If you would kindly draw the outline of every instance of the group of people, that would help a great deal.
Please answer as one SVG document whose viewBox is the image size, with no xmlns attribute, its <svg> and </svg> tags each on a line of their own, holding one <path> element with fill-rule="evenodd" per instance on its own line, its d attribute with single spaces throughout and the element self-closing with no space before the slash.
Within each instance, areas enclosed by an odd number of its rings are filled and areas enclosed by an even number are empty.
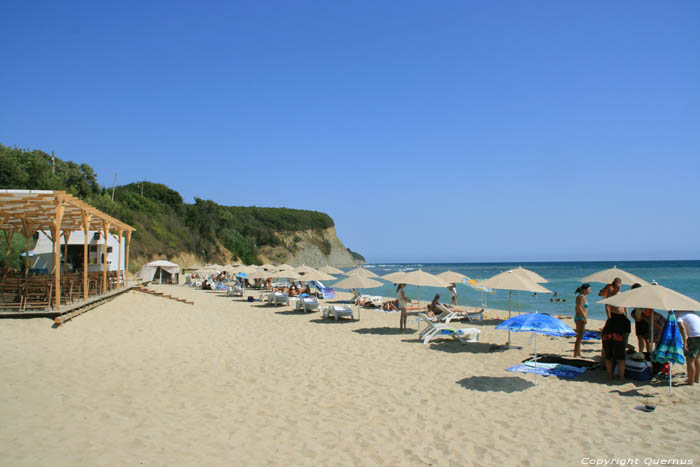
<svg viewBox="0 0 700 467">
<path fill-rule="evenodd" d="M 395 302 L 386 302 L 382 305 L 382 309 L 386 311 L 392 311 L 396 308 L 400 313 L 400 329 L 403 330 L 407 328 L 407 314 L 408 304 L 412 302 L 406 297 L 405 292 L 406 284 L 399 283 L 396 290 L 397 298 Z M 427 307 L 428 316 L 433 317 L 436 313 L 438 303 L 439 305 L 440 294 L 436 294 L 433 299 L 433 300 Z M 452 305 L 457 305 L 458 298 L 457 293 L 456 284 L 451 283 L 447 288 L 450 295 L 450 301 Z"/>
<path fill-rule="evenodd" d="M 610 377 L 623 380 L 625 372 L 625 361 L 627 350 L 634 348 L 628 343 L 631 327 L 627 309 L 605 304 L 607 320 L 601 332 L 602 345 L 601 358 Z M 687 365 L 688 385 L 700 382 L 700 316 L 693 312 L 675 311 L 676 316 L 683 342 Z M 639 353 L 649 353 L 658 342 L 666 323 L 666 317 L 650 309 L 635 308 L 630 314 L 634 321 Z M 581 357 L 581 346 L 588 319 L 588 309 L 587 296 L 591 290 L 590 284 L 586 283 L 576 289 L 576 299 L 574 320 L 576 331 L 576 338 L 574 346 L 574 357 Z M 606 298 L 614 296 L 620 292 L 623 283 L 619 277 L 599 291 L 599 296 Z M 639 288 L 642 284 L 633 284 L 631 289 Z"/>
</svg>

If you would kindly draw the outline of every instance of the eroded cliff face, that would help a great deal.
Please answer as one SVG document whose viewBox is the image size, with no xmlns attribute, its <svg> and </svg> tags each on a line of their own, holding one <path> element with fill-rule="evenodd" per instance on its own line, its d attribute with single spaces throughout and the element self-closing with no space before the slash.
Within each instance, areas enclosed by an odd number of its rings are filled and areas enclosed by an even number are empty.
<svg viewBox="0 0 700 467">
<path fill-rule="evenodd" d="M 318 267 L 329 265 L 340 267 L 351 267 L 359 263 L 353 257 L 337 236 L 335 228 L 332 227 L 321 231 L 308 230 L 289 233 L 278 233 L 277 236 L 284 246 L 271 247 L 267 246 L 260 248 L 260 257 L 263 262 L 286 263 L 293 266 L 305 265 L 313 267 Z"/>
</svg>

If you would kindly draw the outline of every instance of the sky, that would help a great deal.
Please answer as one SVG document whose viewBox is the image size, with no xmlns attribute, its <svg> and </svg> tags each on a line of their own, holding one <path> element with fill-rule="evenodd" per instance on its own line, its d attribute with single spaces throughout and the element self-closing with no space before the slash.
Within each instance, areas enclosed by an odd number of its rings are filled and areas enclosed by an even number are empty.
<svg viewBox="0 0 700 467">
<path fill-rule="evenodd" d="M 191 203 L 196 197 L 227 205 L 283 207 L 324 211 L 334 219 L 340 241 L 372 262 L 440 262 L 700 259 L 700 1 L 640 1 L 533 2 L 513 1 L 297 1 L 1 2 L 0 144 L 53 152 L 63 159 L 92 165 L 102 185 L 123 184 L 144 180 L 167 184 Z"/>
</svg>

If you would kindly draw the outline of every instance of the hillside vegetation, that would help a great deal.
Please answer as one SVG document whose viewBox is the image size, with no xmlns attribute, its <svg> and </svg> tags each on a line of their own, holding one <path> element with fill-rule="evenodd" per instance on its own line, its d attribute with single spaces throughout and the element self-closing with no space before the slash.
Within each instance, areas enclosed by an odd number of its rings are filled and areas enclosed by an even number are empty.
<svg viewBox="0 0 700 467">
<path fill-rule="evenodd" d="M 0 188 L 63 190 L 87 202 L 106 213 L 136 228 L 132 238 L 131 255 L 135 269 L 144 261 L 154 257 L 176 257 L 185 253 L 210 262 L 225 262 L 235 257 L 247 264 L 260 264 L 259 249 L 266 246 L 283 247 L 294 253 L 294 243 L 282 242 L 280 234 L 301 231 L 321 231 L 334 227 L 334 222 L 327 214 L 315 211 L 278 208 L 223 206 L 213 201 L 196 198 L 193 204 L 185 203 L 179 193 L 163 184 L 148 182 L 134 183 L 116 187 L 112 202 L 112 190 L 98 185 L 96 175 L 91 166 L 58 159 L 38 150 L 26 150 L 0 145 Z M 12 242 L 11 264 L 24 247 L 24 241 L 17 239 Z M 7 245 L 3 240 L 0 250 L 3 256 Z M 362 256 L 352 252 L 354 258 L 361 260 Z"/>
</svg>

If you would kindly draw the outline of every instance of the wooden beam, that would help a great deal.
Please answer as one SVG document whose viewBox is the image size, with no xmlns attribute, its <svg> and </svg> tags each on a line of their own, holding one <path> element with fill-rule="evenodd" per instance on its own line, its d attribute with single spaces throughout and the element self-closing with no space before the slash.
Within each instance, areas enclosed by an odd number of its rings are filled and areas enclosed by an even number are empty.
<svg viewBox="0 0 700 467">
<path fill-rule="evenodd" d="M 87 210 L 81 211 L 82 217 L 82 226 L 84 234 L 84 247 L 83 270 L 83 299 L 86 300 L 88 299 L 88 242 L 89 228 L 90 220 L 92 216 Z"/>
<path fill-rule="evenodd" d="M 54 288 L 56 309 L 60 310 L 61 285 L 60 278 L 61 261 L 60 260 L 60 239 L 61 223 L 64 210 L 64 202 L 60 196 L 56 196 L 56 207 L 53 231 L 54 247 L 54 262 L 58 261 L 58 267 L 55 267 L 54 277 L 55 281 Z"/>
<path fill-rule="evenodd" d="M 35 230 L 29 220 L 28 221 L 26 217 L 22 217 L 22 222 L 24 231 L 25 239 L 25 277 L 29 276 L 28 275 L 29 269 L 29 247 L 30 239 L 33 237 Z"/>
<path fill-rule="evenodd" d="M 128 283 L 128 275 L 129 255 L 129 251 L 131 240 L 131 236 L 132 232 L 127 230 L 126 235 L 126 240 L 125 261 L 125 270 L 124 268 L 125 273 L 124 275 L 125 285 L 129 284 Z"/>
<path fill-rule="evenodd" d="M 122 250 L 122 241 L 123 231 L 124 230 L 120 229 L 118 230 L 119 240 L 118 265 L 117 274 L 117 289 L 121 288 L 120 287 L 121 277 L 121 262 Z"/>
<path fill-rule="evenodd" d="M 102 290 L 104 294 L 107 290 L 107 259 L 108 237 L 110 224 L 103 219 L 104 242 L 103 257 L 103 275 Z"/>
</svg>

